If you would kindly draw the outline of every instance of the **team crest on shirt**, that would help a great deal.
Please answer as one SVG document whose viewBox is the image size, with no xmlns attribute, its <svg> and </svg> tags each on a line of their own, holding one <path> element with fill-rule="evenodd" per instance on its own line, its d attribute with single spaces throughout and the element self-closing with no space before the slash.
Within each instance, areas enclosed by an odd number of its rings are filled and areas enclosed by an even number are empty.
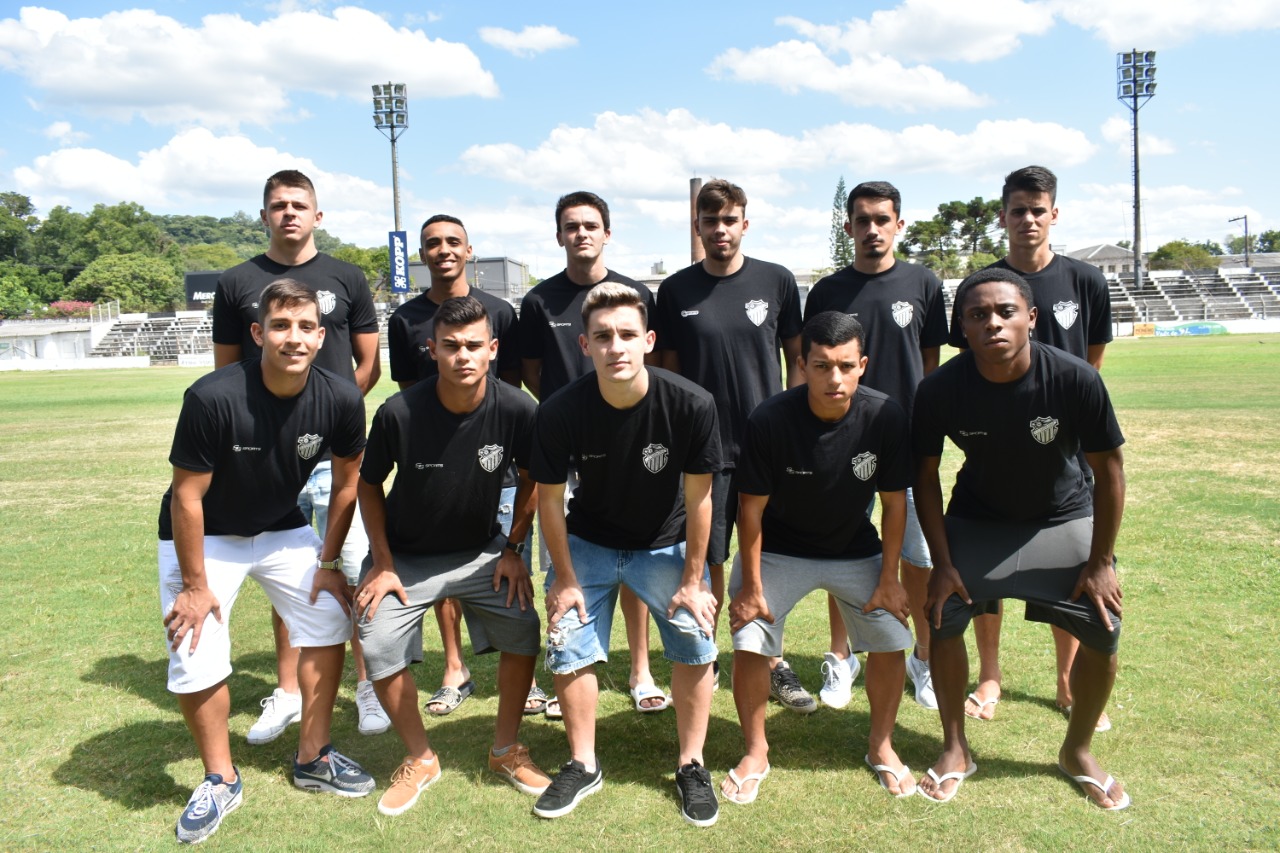
<svg viewBox="0 0 1280 853">
<path fill-rule="evenodd" d="M 316 295 L 321 313 L 326 315 L 332 312 L 336 306 L 336 295 L 330 291 L 317 291 Z"/>
<path fill-rule="evenodd" d="M 664 445 L 654 443 L 645 447 L 642 452 L 642 460 L 645 467 L 650 473 L 658 473 L 666 467 L 669 457 L 669 451 Z"/>
<path fill-rule="evenodd" d="M 1053 310 L 1054 316 L 1059 325 L 1064 329 L 1070 329 L 1078 317 L 1079 309 L 1078 305 L 1074 302 L 1068 301 L 1063 301 L 1053 304 Z"/>
<path fill-rule="evenodd" d="M 893 320 L 902 328 L 906 328 L 911 322 L 913 318 L 914 308 L 911 303 L 904 301 L 900 301 L 892 304 L 891 308 Z"/>
<path fill-rule="evenodd" d="M 503 448 L 495 444 L 491 444 L 483 447 L 478 450 L 478 462 L 486 472 L 493 473 L 501 464 L 503 456 Z"/>
<path fill-rule="evenodd" d="M 311 434 L 306 434 L 299 437 L 297 441 L 297 451 L 299 456 L 304 460 L 308 460 L 314 457 L 321 447 L 322 441 L 322 436 Z"/>
<path fill-rule="evenodd" d="M 756 326 L 761 326 L 768 316 L 768 303 L 763 300 L 753 300 L 745 303 L 745 308 L 747 316 Z"/>
<path fill-rule="evenodd" d="M 877 465 L 877 459 L 876 455 L 870 452 L 864 452 L 852 458 L 851 462 L 854 475 L 859 479 L 865 482 L 874 475 Z"/>
<path fill-rule="evenodd" d="M 1058 419 L 1050 417 L 1041 417 L 1032 420 L 1030 423 L 1030 429 L 1032 437 L 1040 444 L 1046 445 L 1052 442 L 1057 436 L 1059 425 Z"/>
</svg>

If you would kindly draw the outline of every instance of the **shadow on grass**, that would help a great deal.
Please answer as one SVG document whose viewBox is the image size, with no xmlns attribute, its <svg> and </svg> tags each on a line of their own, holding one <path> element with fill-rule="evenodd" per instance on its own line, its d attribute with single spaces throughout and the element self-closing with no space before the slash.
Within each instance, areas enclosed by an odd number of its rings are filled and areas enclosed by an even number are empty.
<svg viewBox="0 0 1280 853">
<path fill-rule="evenodd" d="M 177 711 L 176 697 L 167 690 L 167 658 L 145 659 L 134 654 L 97 658 L 90 670 L 81 676 L 84 681 L 127 692 L 165 711 Z M 268 652 L 258 652 L 235 657 L 233 661 L 234 671 L 227 681 L 232 697 L 231 714 L 251 713 L 256 717 L 260 712 L 260 701 L 275 689 L 275 656 Z"/>
</svg>

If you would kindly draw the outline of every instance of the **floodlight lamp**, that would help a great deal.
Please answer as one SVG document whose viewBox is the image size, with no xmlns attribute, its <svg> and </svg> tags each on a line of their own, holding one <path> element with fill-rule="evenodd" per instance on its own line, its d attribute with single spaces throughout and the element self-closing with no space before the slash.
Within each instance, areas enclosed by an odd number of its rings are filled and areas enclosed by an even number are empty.
<svg viewBox="0 0 1280 853">
<path fill-rule="evenodd" d="M 1146 63 L 1150 64 L 1155 62 L 1156 51 L 1147 51 L 1144 58 Z"/>
<path fill-rule="evenodd" d="M 391 100 L 391 109 L 395 111 L 406 111 L 406 100 L 402 97 L 396 97 Z"/>
<path fill-rule="evenodd" d="M 1148 96 L 1153 96 L 1155 93 L 1157 84 L 1153 82 L 1146 84 L 1146 90 L 1145 94 Z"/>
<path fill-rule="evenodd" d="M 373 84 L 371 88 L 372 88 L 373 96 L 376 98 L 382 96 L 382 88 L 381 84 Z"/>
<path fill-rule="evenodd" d="M 1119 79 L 1123 81 L 1128 81 L 1133 79 L 1134 73 L 1133 69 L 1130 67 L 1125 67 L 1120 70 Z"/>
<path fill-rule="evenodd" d="M 393 84 L 391 94 L 395 97 L 404 98 L 406 94 L 406 84 Z"/>
<path fill-rule="evenodd" d="M 1132 84 L 1128 83 L 1123 83 L 1120 87 L 1120 95 L 1123 97 L 1132 97 L 1134 93 L 1134 88 Z"/>
<path fill-rule="evenodd" d="M 398 127 L 407 127 L 407 114 L 402 112 L 392 113 L 394 125 Z"/>
</svg>

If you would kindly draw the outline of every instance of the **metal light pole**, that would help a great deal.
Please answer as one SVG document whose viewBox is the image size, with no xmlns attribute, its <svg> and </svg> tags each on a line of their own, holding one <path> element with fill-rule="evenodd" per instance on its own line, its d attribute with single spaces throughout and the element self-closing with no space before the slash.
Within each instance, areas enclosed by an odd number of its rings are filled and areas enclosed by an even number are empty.
<svg viewBox="0 0 1280 853">
<path fill-rule="evenodd" d="M 1227 221 L 1234 222 L 1243 220 L 1244 226 L 1245 268 L 1251 268 L 1250 257 L 1250 246 L 1248 220 L 1247 214 L 1240 217 L 1232 218 Z"/>
<path fill-rule="evenodd" d="M 401 231 L 401 214 L 398 175 L 397 140 L 408 127 L 407 96 L 407 86 L 401 82 L 372 85 L 373 95 L 374 120 L 376 128 L 389 138 L 391 146 L 395 231 Z"/>
<path fill-rule="evenodd" d="M 1155 52 L 1135 50 L 1117 55 L 1117 99 L 1131 110 L 1133 133 L 1134 233 L 1133 248 L 1134 256 L 1135 290 L 1141 291 L 1143 284 L 1141 238 L 1140 175 L 1139 156 L 1139 110 L 1155 93 Z"/>
</svg>

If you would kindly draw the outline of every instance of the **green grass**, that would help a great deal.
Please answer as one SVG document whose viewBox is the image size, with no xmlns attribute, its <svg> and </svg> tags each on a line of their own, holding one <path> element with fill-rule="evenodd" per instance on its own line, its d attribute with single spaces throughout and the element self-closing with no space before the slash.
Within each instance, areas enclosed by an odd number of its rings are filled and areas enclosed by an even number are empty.
<svg viewBox="0 0 1280 853">
<path fill-rule="evenodd" d="M 994 722 L 969 726 L 979 772 L 947 806 L 886 797 L 861 763 L 869 721 L 860 691 L 848 709 L 799 717 L 774 708 L 769 716 L 773 771 L 754 806 L 725 805 L 717 828 L 698 832 L 679 821 L 670 774 L 676 751 L 672 713 L 641 717 L 630 710 L 620 618 L 615 621 L 615 658 L 603 668 L 598 744 L 609 781 L 568 818 L 546 823 L 529 816 L 530 801 L 484 772 L 495 706 L 493 656 L 470 661 L 481 690 L 452 716 L 427 722 L 446 775 L 412 811 L 394 820 L 379 816 L 371 799 L 347 801 L 297 792 L 287 774 L 297 728 L 273 744 L 251 749 L 242 740 L 275 676 L 264 596 L 250 583 L 234 612 L 233 750 L 246 779 L 246 802 L 209 843 L 210 849 L 420 849 L 439 844 L 461 849 L 1002 849 L 1274 849 L 1280 845 L 1280 694 L 1275 673 L 1280 554 L 1280 336 L 1123 340 L 1109 347 L 1104 371 L 1127 436 L 1128 505 L 1119 548 L 1126 609 L 1119 678 L 1109 711 L 1116 728 L 1095 741 L 1104 766 L 1127 784 L 1135 805 L 1119 815 L 1094 810 L 1053 768 L 1065 723 L 1053 709 L 1053 656 L 1047 628 L 1009 617 L 1003 637 L 1004 697 Z M 4 594 L 0 636 L 0 849 L 162 849 L 172 846 L 172 825 L 202 770 L 173 698 L 165 689 L 165 656 L 155 580 L 155 516 L 168 475 L 167 451 L 182 392 L 200 370 L 157 370 L 0 375 L 0 568 Z M 349 673 L 335 717 L 334 740 L 385 783 L 402 754 L 395 736 L 359 737 Z M 815 691 L 826 631 L 822 597 L 810 596 L 788 621 L 788 660 Z M 920 773 L 941 746 L 937 718 L 904 696 L 896 741 L 899 753 Z M 715 696 L 706 759 L 717 779 L 736 763 L 743 745 L 728 689 Z M 537 760 L 550 770 L 567 754 L 562 725 L 532 717 L 521 732 Z M 415 673 L 423 688 L 439 683 L 439 641 L 429 626 L 427 663 Z M 654 673 L 666 684 L 670 668 L 658 661 Z"/>
</svg>

